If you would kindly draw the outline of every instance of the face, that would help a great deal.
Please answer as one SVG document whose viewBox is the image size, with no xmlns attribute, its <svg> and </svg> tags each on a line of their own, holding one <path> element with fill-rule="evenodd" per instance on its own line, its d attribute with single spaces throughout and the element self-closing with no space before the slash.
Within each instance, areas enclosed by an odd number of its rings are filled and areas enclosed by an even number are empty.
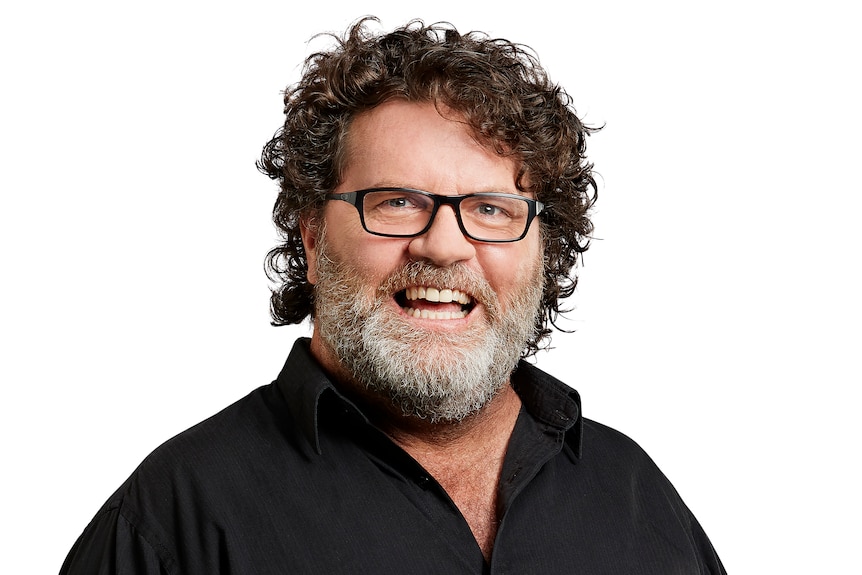
<svg viewBox="0 0 862 575">
<path fill-rule="evenodd" d="M 519 242 L 500 244 L 475 242 L 463 236 L 451 207 L 441 206 L 429 231 L 416 238 L 384 238 L 364 232 L 356 208 L 344 201 L 328 201 L 321 221 L 302 228 L 309 265 L 309 280 L 315 284 L 315 324 L 311 350 L 324 367 L 395 403 L 406 414 L 438 421 L 458 421 L 484 407 L 506 383 L 528 339 L 533 333 L 542 291 L 542 251 L 538 225 L 532 225 L 526 237 Z M 494 192 L 520 193 L 516 185 L 518 164 L 476 143 L 456 117 L 444 118 L 433 105 L 391 101 L 355 118 L 349 130 L 347 160 L 342 182 L 335 192 L 348 192 L 373 187 L 411 187 L 442 195 Z"/>
</svg>

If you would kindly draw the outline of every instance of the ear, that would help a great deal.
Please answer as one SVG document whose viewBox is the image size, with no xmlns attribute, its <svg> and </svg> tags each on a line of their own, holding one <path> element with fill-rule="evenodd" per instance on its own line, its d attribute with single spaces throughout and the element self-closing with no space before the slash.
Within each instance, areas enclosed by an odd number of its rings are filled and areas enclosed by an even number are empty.
<svg viewBox="0 0 862 575">
<path fill-rule="evenodd" d="M 300 217 L 300 231 L 307 264 L 307 280 L 313 285 L 317 283 L 317 252 L 319 223 L 313 216 Z"/>
</svg>

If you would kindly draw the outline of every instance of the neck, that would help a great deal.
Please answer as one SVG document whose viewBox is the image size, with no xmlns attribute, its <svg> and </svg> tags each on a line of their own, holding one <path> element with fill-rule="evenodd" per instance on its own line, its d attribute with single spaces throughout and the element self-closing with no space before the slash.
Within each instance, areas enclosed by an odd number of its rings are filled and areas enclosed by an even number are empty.
<svg viewBox="0 0 862 575">
<path fill-rule="evenodd" d="M 398 444 L 416 458 L 414 451 L 431 452 L 440 450 L 450 455 L 454 449 L 468 449 L 474 445 L 477 452 L 481 454 L 489 443 L 498 442 L 504 437 L 507 443 L 521 406 L 520 399 L 510 385 L 506 385 L 489 403 L 475 413 L 460 421 L 432 423 L 426 420 L 394 413 L 394 408 L 385 414 L 379 414 L 374 419 L 375 424 L 392 438 Z"/>
</svg>

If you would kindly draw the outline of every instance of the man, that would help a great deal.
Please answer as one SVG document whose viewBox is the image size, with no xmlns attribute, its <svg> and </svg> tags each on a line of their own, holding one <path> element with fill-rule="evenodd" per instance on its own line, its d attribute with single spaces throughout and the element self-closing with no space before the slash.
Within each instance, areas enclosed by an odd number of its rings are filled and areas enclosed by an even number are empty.
<svg viewBox="0 0 862 575">
<path fill-rule="evenodd" d="M 377 37 L 360 21 L 331 50 L 310 57 L 301 80 L 285 96 L 286 123 L 264 149 L 260 167 L 281 185 L 273 216 L 284 240 L 267 258 L 273 278 L 281 282 L 271 301 L 275 324 L 297 323 L 312 315 L 313 337 L 297 342 L 277 380 L 158 448 L 106 503 L 71 551 L 61 573 L 275 574 L 280 573 L 685 573 L 724 573 L 724 569 L 696 520 L 649 458 L 625 436 L 582 417 L 577 393 L 524 361 L 546 341 L 562 300 L 575 289 L 572 269 L 587 244 L 595 185 L 585 154 L 586 129 L 577 118 L 564 91 L 551 84 L 533 57 L 518 45 L 417 22 Z"/>
</svg>

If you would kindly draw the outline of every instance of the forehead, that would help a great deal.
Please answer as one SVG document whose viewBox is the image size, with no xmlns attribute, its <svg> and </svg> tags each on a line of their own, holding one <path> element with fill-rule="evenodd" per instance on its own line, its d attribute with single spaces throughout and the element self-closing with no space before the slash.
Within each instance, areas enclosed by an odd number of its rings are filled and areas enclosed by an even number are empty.
<svg viewBox="0 0 862 575">
<path fill-rule="evenodd" d="M 460 115 L 445 108 L 438 109 L 431 103 L 421 103 L 393 100 L 355 116 L 347 132 L 345 161 L 342 176 L 343 187 L 356 189 L 385 185 L 414 187 L 437 193 L 474 193 L 480 191 L 501 191 L 516 192 L 519 163 L 512 157 L 499 154 L 489 147 L 476 141 L 471 131 Z"/>
</svg>

